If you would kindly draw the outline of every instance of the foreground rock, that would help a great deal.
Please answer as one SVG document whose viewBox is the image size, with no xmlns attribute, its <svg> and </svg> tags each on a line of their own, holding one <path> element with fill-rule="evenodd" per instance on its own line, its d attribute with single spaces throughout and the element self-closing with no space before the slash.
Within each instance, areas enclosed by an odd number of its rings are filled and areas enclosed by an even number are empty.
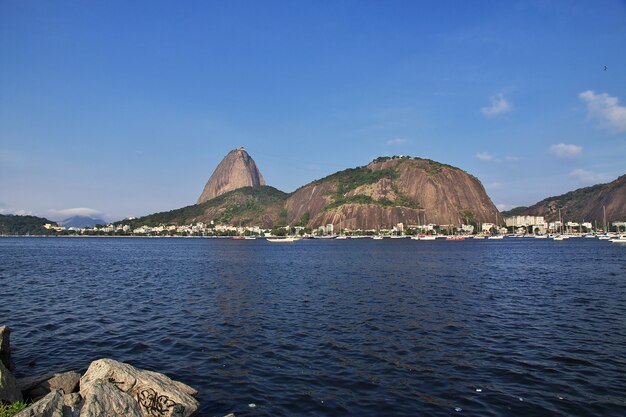
<svg viewBox="0 0 626 417">
<path fill-rule="evenodd" d="M 77 394 L 73 392 L 78 385 L 78 373 L 68 372 L 61 374 L 23 379 L 20 385 L 29 393 L 41 394 L 46 390 L 51 391 L 34 404 L 16 415 L 16 417 L 110 417 L 114 416 L 137 417 L 189 417 L 198 409 L 198 402 L 192 395 L 198 394 L 196 390 L 180 382 L 173 380 L 162 374 L 138 369 L 130 365 L 110 359 L 101 359 L 91 363 L 87 371 L 80 380 L 80 390 Z"/>
<path fill-rule="evenodd" d="M 4 326 L 0 326 L 0 376 L 0 401 L 10 403 L 21 401 L 23 397 L 35 403 L 15 415 L 15 417 L 185 417 L 193 415 L 198 409 L 198 402 L 194 397 L 198 392 L 191 387 L 157 372 L 138 369 L 130 365 L 110 359 L 102 359 L 92 362 L 87 371 L 83 376 L 73 371 L 28 377 L 16 380 L 5 364 L 10 363 L 9 329 Z M 226 417 L 234 417 L 233 413 Z"/>
<path fill-rule="evenodd" d="M 198 409 L 198 402 L 190 395 L 197 393 L 194 389 L 182 383 L 175 381 L 164 375 L 153 372 L 139 370 L 130 365 L 110 359 L 100 359 L 92 363 L 80 382 L 81 389 L 80 393 L 86 399 L 85 394 L 101 391 L 110 393 L 113 387 L 119 392 L 138 403 L 142 416 L 186 417 L 191 415 Z M 121 401 L 119 397 L 114 397 L 110 407 L 122 405 L 114 401 Z"/>
</svg>

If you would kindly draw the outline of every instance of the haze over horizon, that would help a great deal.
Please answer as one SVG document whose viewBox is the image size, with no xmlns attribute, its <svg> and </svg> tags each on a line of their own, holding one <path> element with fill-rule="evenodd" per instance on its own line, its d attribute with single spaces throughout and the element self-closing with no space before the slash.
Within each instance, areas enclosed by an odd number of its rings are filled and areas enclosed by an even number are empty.
<svg viewBox="0 0 626 417">
<path fill-rule="evenodd" d="M 609 182 L 626 172 L 626 3 L 622 1 L 488 2 L 341 2 L 88 2 L 64 1 L 58 2 L 0 1 L 0 213 L 33 214 L 59 220 L 79 214 L 115 220 L 193 205 L 216 166 L 229 151 L 243 145 L 258 166 L 268 184 L 287 192 L 337 171 L 366 164 L 378 156 L 413 155 L 454 165 L 479 178 L 497 207 L 503 210 L 597 183 Z"/>
</svg>

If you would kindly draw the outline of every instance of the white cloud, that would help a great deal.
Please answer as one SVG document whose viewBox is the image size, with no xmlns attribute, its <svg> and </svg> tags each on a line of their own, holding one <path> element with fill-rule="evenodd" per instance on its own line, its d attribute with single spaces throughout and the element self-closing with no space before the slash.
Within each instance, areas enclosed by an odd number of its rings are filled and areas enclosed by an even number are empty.
<svg viewBox="0 0 626 417">
<path fill-rule="evenodd" d="M 505 156 L 505 160 L 508 161 L 518 161 L 523 159 L 523 158 L 518 156 L 508 155 L 509 156 Z"/>
<path fill-rule="evenodd" d="M 487 189 L 502 189 L 504 185 L 500 182 L 494 182 L 492 183 L 486 184 L 485 187 Z"/>
<path fill-rule="evenodd" d="M 515 207 L 515 206 L 510 204 L 500 203 L 501 204 L 496 204 L 496 208 L 500 211 L 506 211 L 511 209 Z"/>
<path fill-rule="evenodd" d="M 411 140 L 407 138 L 399 137 L 400 138 L 396 138 L 388 140 L 386 143 L 389 146 L 398 145 L 402 145 L 411 143 Z"/>
<path fill-rule="evenodd" d="M 94 209 L 88 208 L 67 208 L 69 209 L 55 210 L 49 210 L 52 215 L 66 218 L 76 216 L 85 216 L 90 217 L 97 216 L 101 216 L 102 212 Z"/>
<path fill-rule="evenodd" d="M 605 93 L 597 94 L 591 89 L 579 94 L 579 97 L 587 103 L 588 116 L 598 119 L 601 127 L 613 133 L 618 133 L 626 131 L 626 107 L 619 105 L 619 99 L 616 97 L 612 97 Z"/>
<path fill-rule="evenodd" d="M 490 97 L 490 106 L 481 108 L 481 112 L 487 117 L 492 117 L 509 112 L 513 109 L 510 103 L 504 96 L 502 93 L 495 95 Z"/>
<path fill-rule="evenodd" d="M 580 183 L 589 185 L 594 184 L 605 182 L 610 179 L 606 175 L 599 173 L 594 173 L 594 172 L 581 169 L 575 169 L 568 175 L 577 179 Z"/>
<path fill-rule="evenodd" d="M 572 158 L 578 156 L 582 153 L 583 148 L 581 146 L 570 144 L 559 143 L 550 147 L 550 153 L 559 158 Z"/>
<path fill-rule="evenodd" d="M 477 159 L 484 161 L 494 161 L 495 157 L 495 155 L 488 152 L 479 152 L 475 155 Z"/>
<path fill-rule="evenodd" d="M 14 209 L 5 207 L 1 207 L 0 210 L 0 214 L 6 214 L 4 215 L 10 214 L 23 216 L 28 215 L 33 215 L 33 212 L 29 210 L 18 209 Z"/>
</svg>

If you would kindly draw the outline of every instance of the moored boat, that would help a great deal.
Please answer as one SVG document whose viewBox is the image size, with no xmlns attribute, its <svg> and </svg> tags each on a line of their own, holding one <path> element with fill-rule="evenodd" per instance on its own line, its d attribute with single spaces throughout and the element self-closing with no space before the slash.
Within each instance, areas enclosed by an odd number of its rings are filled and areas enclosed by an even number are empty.
<svg viewBox="0 0 626 417">
<path fill-rule="evenodd" d="M 298 238 L 290 237 L 286 237 L 282 238 L 269 238 L 265 239 L 269 242 L 274 243 L 291 243 L 297 240 L 299 240 Z"/>
</svg>

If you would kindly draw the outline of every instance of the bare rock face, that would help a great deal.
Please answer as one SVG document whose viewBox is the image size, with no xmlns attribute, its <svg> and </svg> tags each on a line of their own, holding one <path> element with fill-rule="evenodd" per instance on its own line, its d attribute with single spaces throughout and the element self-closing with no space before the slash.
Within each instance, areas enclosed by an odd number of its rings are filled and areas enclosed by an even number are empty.
<svg viewBox="0 0 626 417">
<path fill-rule="evenodd" d="M 265 181 L 254 161 L 246 151 L 242 148 L 237 148 L 229 153 L 219 164 L 207 182 L 202 193 L 198 199 L 197 204 L 203 203 L 229 191 L 248 186 L 255 187 L 265 185 Z"/>
<path fill-rule="evenodd" d="M 336 227 L 366 230 L 380 228 L 390 228 L 399 223 L 409 226 L 432 223 L 442 225 L 451 224 L 495 222 L 501 219 L 495 206 L 488 196 L 479 180 L 458 168 L 419 158 L 380 158 L 365 166 L 340 172 L 302 187 L 289 197 L 286 204 L 289 224 L 296 224 L 307 218 L 309 227 L 332 224 Z"/>
</svg>

